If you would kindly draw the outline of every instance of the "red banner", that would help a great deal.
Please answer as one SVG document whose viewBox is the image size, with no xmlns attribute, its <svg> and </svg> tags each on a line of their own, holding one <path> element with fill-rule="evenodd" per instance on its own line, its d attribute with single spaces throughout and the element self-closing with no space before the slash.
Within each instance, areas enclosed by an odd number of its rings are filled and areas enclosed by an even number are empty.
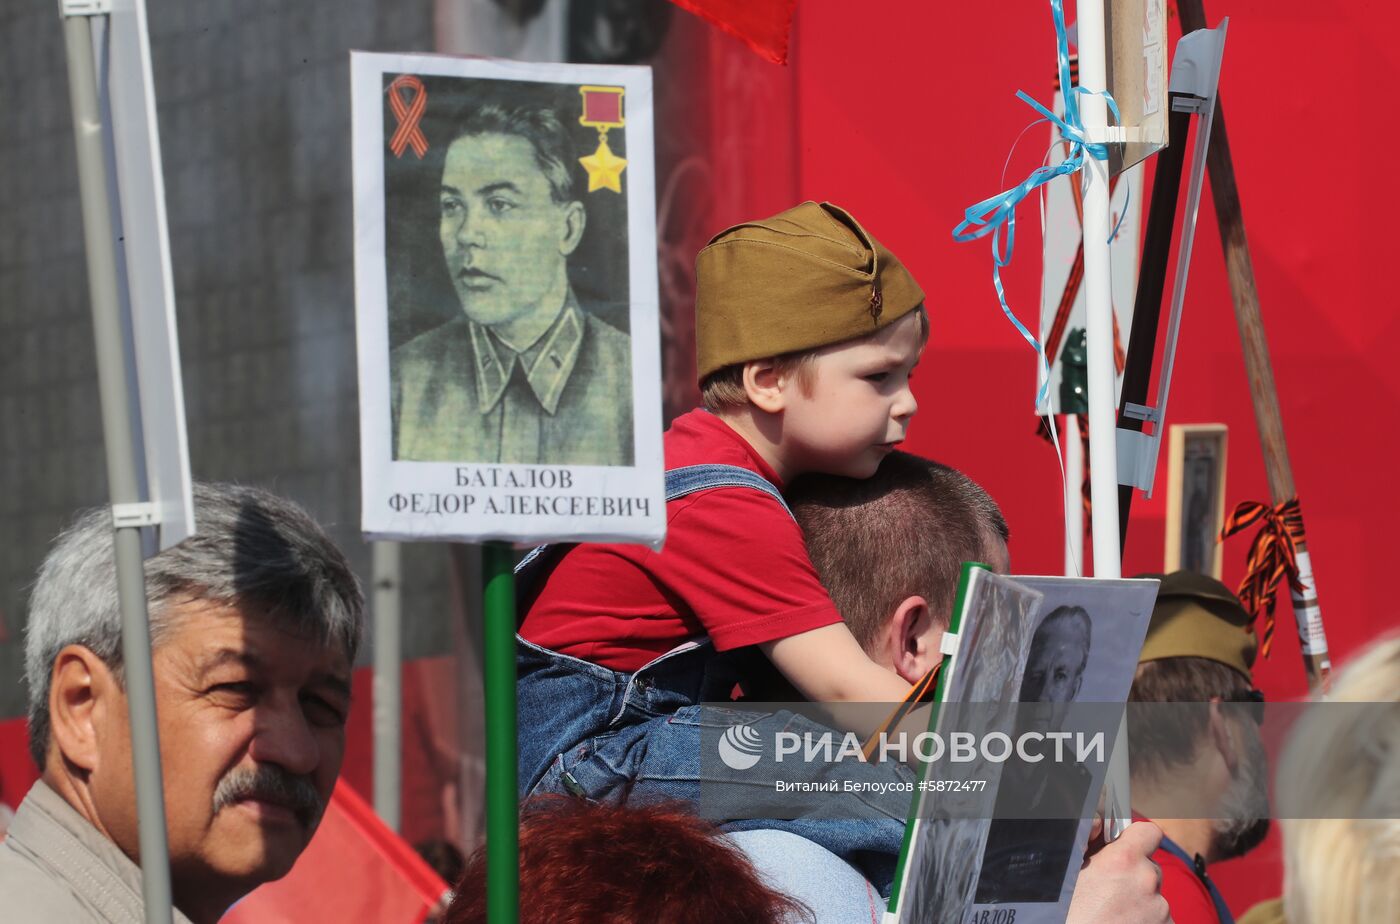
<svg viewBox="0 0 1400 924">
<path fill-rule="evenodd" d="M 27 791 L 38 778 L 39 773 L 28 752 L 27 723 L 23 718 L 0 721 L 0 802 L 4 802 L 12 809 L 17 809 Z"/>
<path fill-rule="evenodd" d="M 789 53 L 789 38 L 797 0 L 671 0 L 678 6 L 705 19 L 748 44 L 754 51 L 769 60 L 779 64 L 786 64 Z"/>
<path fill-rule="evenodd" d="M 333 921 L 339 924 L 418 924 L 448 888 L 410 846 L 382 823 L 365 801 L 343 780 L 336 788 L 313 840 L 286 878 L 257 889 L 229 911 L 220 924 L 297 924 L 308 921 Z"/>
</svg>

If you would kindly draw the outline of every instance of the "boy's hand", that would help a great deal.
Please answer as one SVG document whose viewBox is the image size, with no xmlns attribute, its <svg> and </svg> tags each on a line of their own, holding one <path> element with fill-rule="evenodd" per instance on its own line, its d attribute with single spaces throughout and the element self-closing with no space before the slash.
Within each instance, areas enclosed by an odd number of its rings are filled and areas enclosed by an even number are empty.
<svg viewBox="0 0 1400 924">
<path fill-rule="evenodd" d="M 1088 924 L 1128 922 L 1135 924 L 1171 924 L 1170 909 L 1160 893 L 1161 870 L 1150 858 L 1162 839 L 1162 831 L 1152 822 L 1135 822 L 1127 827 L 1118 839 L 1105 845 L 1086 860 L 1075 887 L 1065 924 Z"/>
<path fill-rule="evenodd" d="M 844 623 L 836 623 L 763 644 L 759 646 L 778 670 L 811 702 L 899 703 L 912 687 L 892 670 L 871 660 Z"/>
</svg>

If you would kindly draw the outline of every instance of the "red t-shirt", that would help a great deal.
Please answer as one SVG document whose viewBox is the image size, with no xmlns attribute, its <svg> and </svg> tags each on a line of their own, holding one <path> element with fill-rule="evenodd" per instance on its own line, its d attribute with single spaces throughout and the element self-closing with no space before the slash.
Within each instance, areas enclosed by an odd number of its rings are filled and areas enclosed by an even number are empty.
<svg viewBox="0 0 1400 924">
<path fill-rule="evenodd" d="M 563 555 L 533 600 L 528 600 L 520 635 L 538 645 L 619 671 L 632 672 L 689 639 L 707 635 L 721 651 L 783 638 L 842 620 L 809 559 L 799 526 L 775 499 L 752 488 L 730 487 L 693 493 L 667 504 L 668 526 L 664 549 L 658 553 L 639 545 L 580 544 Z M 739 434 L 712 413 L 696 409 L 676 419 L 664 437 L 667 470 L 700 464 L 727 464 L 751 470 L 781 489 L 780 479 Z"/>
<path fill-rule="evenodd" d="M 1151 858 L 1162 870 L 1161 893 L 1168 904 L 1174 924 L 1220 924 L 1220 919 L 1207 887 L 1196 875 L 1194 869 L 1179 857 L 1159 847 Z"/>
<path fill-rule="evenodd" d="M 1220 924 L 1220 918 L 1208 889 L 1195 872 L 1193 867 L 1174 853 L 1159 847 L 1150 858 L 1161 868 L 1162 877 L 1160 891 L 1166 901 L 1174 924 Z M 1134 821 L 1146 820 L 1144 816 L 1134 813 Z"/>
</svg>

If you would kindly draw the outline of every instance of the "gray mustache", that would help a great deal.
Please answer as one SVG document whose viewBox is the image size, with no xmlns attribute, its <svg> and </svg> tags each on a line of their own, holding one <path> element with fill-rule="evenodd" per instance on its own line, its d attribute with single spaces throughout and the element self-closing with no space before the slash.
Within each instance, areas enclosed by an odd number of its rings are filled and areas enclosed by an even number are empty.
<svg viewBox="0 0 1400 924">
<path fill-rule="evenodd" d="M 224 777 L 214 792 L 214 813 L 243 800 L 254 799 L 284 806 L 294 811 L 303 824 L 311 827 L 319 820 L 323 807 L 319 793 L 307 777 L 295 775 L 274 764 L 263 764 L 254 769 L 237 768 Z"/>
</svg>

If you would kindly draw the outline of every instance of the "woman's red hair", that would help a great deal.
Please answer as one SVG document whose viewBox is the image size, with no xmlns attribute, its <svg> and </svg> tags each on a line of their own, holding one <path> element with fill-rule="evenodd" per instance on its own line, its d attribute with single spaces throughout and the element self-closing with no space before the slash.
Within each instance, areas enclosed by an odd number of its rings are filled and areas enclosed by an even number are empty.
<svg viewBox="0 0 1400 924">
<path fill-rule="evenodd" d="M 592 804 L 579 799 L 561 797 L 531 800 L 522 810 L 520 837 L 521 923 L 526 924 L 763 924 L 812 919 L 806 906 L 766 886 L 741 850 L 719 836 L 715 828 L 689 811 L 673 805 L 612 807 Z M 486 924 L 486 859 L 484 846 L 472 854 L 443 924 Z"/>
</svg>

